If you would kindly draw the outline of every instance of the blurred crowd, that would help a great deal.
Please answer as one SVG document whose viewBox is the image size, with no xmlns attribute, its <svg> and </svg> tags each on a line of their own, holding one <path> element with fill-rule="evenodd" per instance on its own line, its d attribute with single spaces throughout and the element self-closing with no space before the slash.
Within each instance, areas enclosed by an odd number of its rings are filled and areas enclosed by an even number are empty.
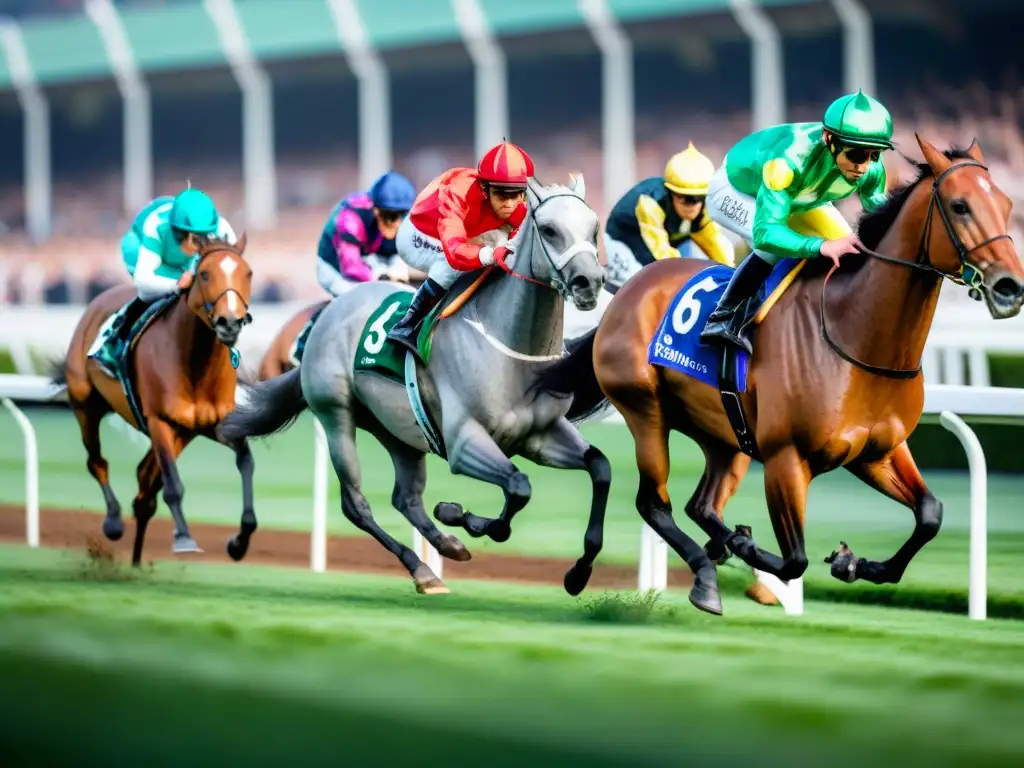
<svg viewBox="0 0 1024 768">
<path fill-rule="evenodd" d="M 130 220 L 121 207 L 122 181 L 120 169 L 114 166 L 108 174 L 91 176 L 87 182 L 55 182 L 55 235 L 43 245 L 31 245 L 18 230 L 24 214 L 21 186 L 0 187 L 0 221 L 8 222 L 9 230 L 0 240 L 0 297 L 15 302 L 82 302 L 112 284 L 128 281 L 119 253 L 119 238 Z M 254 290 L 258 301 L 298 300 L 321 295 L 315 280 L 315 249 L 321 227 L 335 200 L 359 188 L 358 159 L 353 149 L 340 147 L 328 156 L 306 157 L 279 152 L 277 162 L 280 212 L 277 226 L 271 231 L 252 231 L 249 252 L 255 271 Z M 899 148 L 911 159 L 921 158 L 913 134 L 916 130 L 939 147 L 968 144 L 975 136 L 980 141 L 995 182 L 1014 199 L 1017 218 L 1024 209 L 1024 88 L 1019 93 L 996 96 L 982 94 L 951 96 L 941 116 L 931 111 L 937 100 L 892 104 Z M 691 141 L 718 165 L 730 146 L 749 130 L 750 116 L 746 111 L 723 117 L 692 113 L 670 120 L 637 115 L 637 178 L 661 174 L 666 159 Z M 589 201 L 603 216 L 615 202 L 604 193 L 599 124 L 575 124 L 558 133 L 541 132 L 513 137 L 533 153 L 541 181 L 564 180 L 570 172 L 585 174 Z M 475 164 L 472 145 L 425 146 L 395 157 L 395 166 L 421 187 L 449 166 Z M 239 232 L 246 227 L 240 163 L 203 169 L 206 189 Z M 161 164 L 154 184 L 158 194 L 173 194 L 181 188 L 190 170 Z M 892 152 L 886 158 L 890 186 L 909 181 L 916 171 L 900 153 Z M 790 120 L 820 120 L 820 105 L 789 109 Z M 1013 233 L 1017 243 L 1024 242 L 1024 219 L 1014 218 Z M 840 206 L 849 217 L 856 217 L 860 204 L 853 198 Z"/>
</svg>

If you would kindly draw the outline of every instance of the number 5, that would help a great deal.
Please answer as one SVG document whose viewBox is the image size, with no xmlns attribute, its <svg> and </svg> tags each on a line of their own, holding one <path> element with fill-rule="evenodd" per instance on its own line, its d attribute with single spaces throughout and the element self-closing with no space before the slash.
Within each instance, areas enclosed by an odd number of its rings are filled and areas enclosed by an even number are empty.
<svg viewBox="0 0 1024 768">
<path fill-rule="evenodd" d="M 401 301 L 394 301 L 387 309 L 369 328 L 366 339 L 364 343 L 364 349 L 371 354 L 377 354 L 382 350 L 385 339 L 385 326 L 389 320 L 400 306 Z"/>
<path fill-rule="evenodd" d="M 714 290 L 719 285 L 712 276 L 708 276 L 691 287 L 685 292 L 677 304 L 672 317 L 672 328 L 678 335 L 686 335 L 692 329 L 698 318 L 701 308 L 701 302 L 694 297 L 698 292 Z"/>
</svg>

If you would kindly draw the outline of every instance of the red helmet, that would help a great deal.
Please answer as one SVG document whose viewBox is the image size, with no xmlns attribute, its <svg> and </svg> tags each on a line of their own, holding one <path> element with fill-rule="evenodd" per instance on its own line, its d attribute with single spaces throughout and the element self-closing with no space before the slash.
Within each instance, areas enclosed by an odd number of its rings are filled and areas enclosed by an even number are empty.
<svg viewBox="0 0 1024 768">
<path fill-rule="evenodd" d="M 477 170 L 480 179 L 496 186 L 525 188 L 527 184 L 527 178 L 534 175 L 534 168 L 533 161 L 527 153 L 516 145 L 509 142 L 502 142 L 486 152 L 480 161 Z"/>
</svg>

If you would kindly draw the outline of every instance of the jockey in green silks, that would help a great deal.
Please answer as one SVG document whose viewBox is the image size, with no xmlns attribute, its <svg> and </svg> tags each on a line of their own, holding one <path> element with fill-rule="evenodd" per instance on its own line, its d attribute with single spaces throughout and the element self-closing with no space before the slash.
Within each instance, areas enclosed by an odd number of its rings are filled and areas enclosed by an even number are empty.
<svg viewBox="0 0 1024 768">
<path fill-rule="evenodd" d="M 712 219 L 740 236 L 753 251 L 736 270 L 699 338 L 705 344 L 731 343 L 752 352 L 750 343 L 741 332 L 745 314 L 738 311 L 748 298 L 754 296 L 780 259 L 827 257 L 837 262 L 842 255 L 856 252 L 859 240 L 832 202 L 857 194 L 865 210 L 874 211 L 886 202 L 886 175 L 880 156 L 883 150 L 893 149 L 891 115 L 881 103 L 860 91 L 840 97 L 827 108 L 822 122 L 784 124 L 752 133 L 732 147 L 710 182 L 707 209 Z"/>
</svg>

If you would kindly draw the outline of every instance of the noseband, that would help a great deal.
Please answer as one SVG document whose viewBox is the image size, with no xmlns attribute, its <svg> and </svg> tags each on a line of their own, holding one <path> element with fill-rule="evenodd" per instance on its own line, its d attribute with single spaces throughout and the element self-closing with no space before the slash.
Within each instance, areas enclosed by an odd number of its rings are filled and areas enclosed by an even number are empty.
<svg viewBox="0 0 1024 768">
<path fill-rule="evenodd" d="M 201 281 L 197 278 L 201 264 L 211 255 L 226 250 L 240 257 L 241 253 L 225 243 L 209 250 L 200 257 L 193 272 L 193 285 L 198 284 L 198 290 L 203 301 L 202 308 L 205 313 L 208 325 L 212 328 L 214 324 L 214 311 L 218 302 L 229 293 L 236 293 L 244 308 L 246 313 L 242 320 L 242 327 L 252 323 L 252 317 L 249 311 L 249 305 L 239 291 L 231 287 L 226 288 L 211 301 L 207 297 Z"/>
<path fill-rule="evenodd" d="M 939 194 L 940 185 L 947 176 L 960 169 L 973 166 L 988 170 L 987 166 L 977 161 L 965 160 L 949 167 L 933 179 L 928 211 L 916 259 L 909 261 L 895 258 L 861 247 L 861 252 L 868 256 L 885 262 L 939 276 L 950 280 L 957 284 L 970 286 L 972 292 L 981 292 L 983 276 L 969 261 L 970 255 L 982 248 L 1002 239 L 1013 239 L 1006 233 L 989 238 L 969 249 L 956 231 Z M 843 350 L 831 337 L 828 332 L 825 313 L 825 290 L 829 279 L 839 266 L 834 264 L 823 281 L 820 303 L 820 322 L 822 335 L 831 348 L 844 360 L 870 373 L 893 379 L 911 379 L 921 371 L 921 364 L 912 369 L 902 369 L 871 365 L 855 358 Z M 929 249 L 933 222 L 933 214 L 937 209 L 950 239 L 956 250 L 960 264 L 959 275 L 954 275 L 936 268 L 931 262 Z"/>
</svg>

